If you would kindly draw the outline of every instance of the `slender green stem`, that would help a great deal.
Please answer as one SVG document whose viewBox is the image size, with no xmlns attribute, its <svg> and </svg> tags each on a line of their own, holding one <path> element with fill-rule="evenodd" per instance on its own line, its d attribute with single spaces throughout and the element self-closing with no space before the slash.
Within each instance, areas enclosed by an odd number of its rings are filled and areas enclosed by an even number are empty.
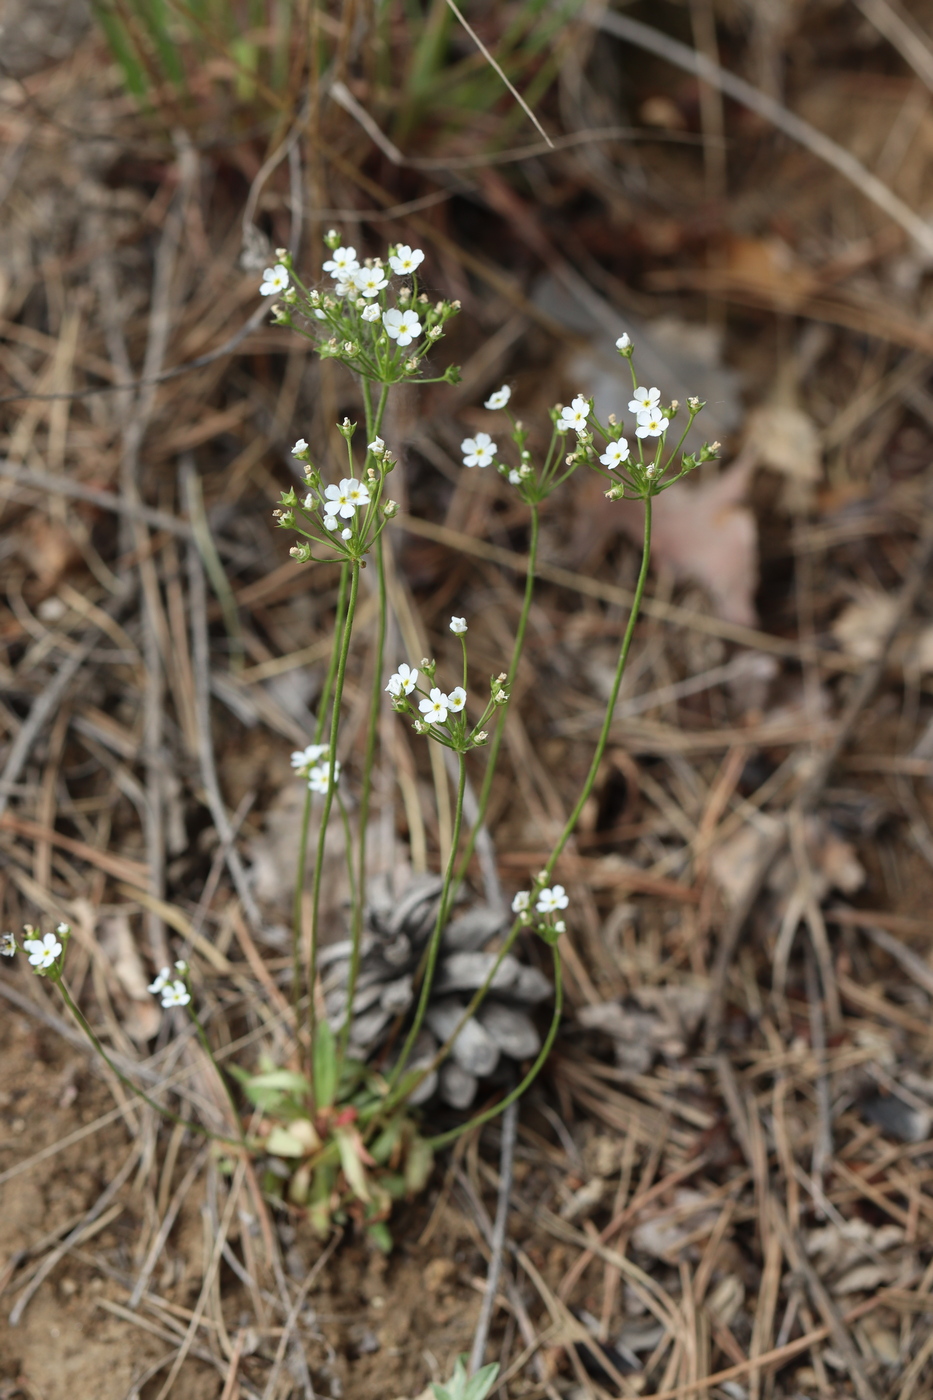
<svg viewBox="0 0 933 1400">
<path fill-rule="evenodd" d="M 554 1009 L 548 1033 L 536 1059 L 521 1082 L 493 1107 L 450 1130 L 428 1140 L 428 1145 L 434 1152 L 447 1145 L 465 1132 L 480 1126 L 500 1114 L 513 1102 L 522 1096 L 534 1081 L 547 1059 L 553 1046 L 559 1028 L 563 1003 L 563 990 L 561 961 L 558 946 L 552 945 L 555 996 Z"/>
<path fill-rule="evenodd" d="M 335 679 L 329 743 L 329 779 L 321 816 L 317 842 L 312 892 L 312 912 L 308 951 L 309 1023 L 310 1044 L 313 1050 L 316 1012 L 315 991 L 320 901 L 327 827 L 332 806 L 336 779 L 336 751 L 341 703 L 353 626 L 359 591 L 360 563 L 355 559 L 351 564 L 350 587 Z"/>
<path fill-rule="evenodd" d="M 447 862 L 435 926 L 428 947 L 418 1004 L 413 1022 L 389 1080 L 389 1093 L 394 1088 L 402 1074 L 406 1063 L 422 1026 L 430 997 L 440 944 L 449 911 L 462 819 L 466 782 L 465 754 L 458 752 L 458 788 L 450 850 Z"/>
<path fill-rule="evenodd" d="M 298 1010 L 301 998 L 301 951 L 303 940 L 303 899 L 306 875 L 308 839 L 313 795 L 306 783 L 300 830 L 293 904 L 292 960 L 293 970 L 292 1002 L 295 1014 L 296 1034 L 299 1022 Z M 327 718 L 330 696 L 334 681 L 341 647 L 344 626 L 349 567 L 345 562 L 341 569 L 335 616 L 335 635 L 328 670 L 319 700 L 314 742 L 320 745 Z"/>
<path fill-rule="evenodd" d="M 507 715 L 508 705 L 501 705 L 499 709 L 496 725 L 489 747 L 486 768 L 478 801 L 477 815 L 456 877 L 456 888 L 462 882 L 471 861 L 477 837 L 484 822 L 489 802 Z M 531 505 L 531 529 L 529 545 L 528 564 L 523 602 L 507 677 L 507 682 L 510 693 L 515 681 L 523 649 L 527 624 L 533 597 L 539 537 L 539 507 L 537 502 Z"/>
<path fill-rule="evenodd" d="M 650 495 L 644 498 L 645 513 L 643 553 L 633 601 L 600 734 L 589 770 L 577 801 L 544 867 L 549 878 L 556 864 L 576 826 L 583 809 L 592 791 L 604 755 L 615 713 L 615 708 L 646 586 L 650 560 L 652 517 L 652 503 Z"/>
<path fill-rule="evenodd" d="M 222 1142 L 231 1146 L 243 1147 L 242 1141 L 214 1133 L 202 1125 L 184 1118 L 158 1103 L 135 1084 L 113 1062 L 73 999 L 62 976 L 53 979 L 69 1011 L 94 1048 L 120 1082 L 132 1093 L 163 1117 L 212 1141 Z M 239 1125 L 239 1118 L 234 1106 L 235 1120 Z"/>
</svg>

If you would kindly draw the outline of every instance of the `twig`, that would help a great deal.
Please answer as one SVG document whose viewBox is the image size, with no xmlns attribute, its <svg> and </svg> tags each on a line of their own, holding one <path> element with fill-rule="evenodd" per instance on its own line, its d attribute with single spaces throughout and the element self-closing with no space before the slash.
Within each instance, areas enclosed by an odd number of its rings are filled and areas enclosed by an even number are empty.
<svg viewBox="0 0 933 1400">
<path fill-rule="evenodd" d="M 136 519 L 156 530 L 162 530 L 187 539 L 192 535 L 191 525 L 170 513 L 128 501 L 114 492 L 96 489 L 58 473 L 44 472 L 5 460 L 0 460 L 0 474 L 24 486 L 84 501 L 129 519 Z"/>
<path fill-rule="evenodd" d="M 926 502 L 926 520 L 907 577 L 900 590 L 887 631 L 880 640 L 876 657 L 861 673 L 845 706 L 830 745 L 814 762 L 810 773 L 792 805 L 791 816 L 808 814 L 817 806 L 835 763 L 850 740 L 860 716 L 872 698 L 883 676 L 890 649 L 916 602 L 933 560 L 933 520 L 929 496 Z M 712 973 L 710 995 L 706 1013 L 706 1037 L 708 1050 L 717 1049 L 722 1033 L 726 982 L 735 951 L 746 922 L 770 869 L 784 847 L 788 832 L 787 822 L 779 822 L 763 844 L 758 861 L 741 896 L 733 907 L 723 928 Z"/>
<path fill-rule="evenodd" d="M 495 1306 L 504 1248 L 512 1184 L 519 1104 L 517 1100 L 508 1105 L 502 1117 L 498 1202 L 492 1237 L 490 1244 L 491 1254 L 487 1275 L 487 1285 L 475 1331 L 470 1356 L 469 1371 L 472 1375 L 482 1367 Z"/>
<path fill-rule="evenodd" d="M 166 1210 L 154 1240 L 145 1259 L 127 1304 L 129 1309 L 134 1310 L 147 1290 L 150 1278 L 167 1240 L 179 1212 L 197 1176 L 200 1172 L 207 1157 L 208 1149 L 204 1148 L 193 1160 L 176 1190 Z"/>
<path fill-rule="evenodd" d="M 624 15 L 601 9 L 583 16 L 597 27 L 660 57 L 715 87 L 745 107 L 755 112 L 837 171 L 865 196 L 905 230 L 926 253 L 933 253 L 933 229 L 886 185 L 845 149 L 771 97 L 697 52 L 648 25 Z"/>
</svg>

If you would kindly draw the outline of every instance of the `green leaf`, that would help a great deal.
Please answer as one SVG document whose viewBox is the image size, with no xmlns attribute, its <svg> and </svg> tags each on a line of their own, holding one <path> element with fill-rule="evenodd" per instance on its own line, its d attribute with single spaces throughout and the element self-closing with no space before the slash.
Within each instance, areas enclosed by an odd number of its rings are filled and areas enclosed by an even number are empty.
<svg viewBox="0 0 933 1400">
<path fill-rule="evenodd" d="M 334 1137 L 338 1146 L 342 1167 L 352 1192 L 360 1201 L 367 1202 L 371 1199 L 365 1171 L 358 1150 L 361 1140 L 357 1131 L 343 1128 L 334 1128 Z"/>
<path fill-rule="evenodd" d="M 312 1062 L 315 1102 L 318 1109 L 330 1107 L 334 1101 L 338 1079 L 338 1065 L 336 1041 L 332 1030 L 326 1019 L 322 1019 L 317 1023 L 314 1040 Z"/>
<path fill-rule="evenodd" d="M 274 1156 L 297 1158 L 304 1156 L 306 1150 L 301 1142 L 283 1127 L 277 1125 L 269 1134 L 265 1141 L 266 1152 Z"/>
<path fill-rule="evenodd" d="M 404 1172 L 407 1190 L 412 1195 L 418 1194 L 425 1188 L 433 1170 L 434 1156 L 432 1149 L 425 1139 L 415 1135 L 409 1144 L 405 1159 Z"/>
<path fill-rule="evenodd" d="M 491 1363 L 480 1370 L 469 1381 L 464 1392 L 463 1400 L 485 1400 L 497 1378 L 500 1368 L 498 1363 Z"/>
<path fill-rule="evenodd" d="M 387 1255 L 391 1253 L 394 1242 L 390 1231 L 384 1222 L 377 1222 L 367 1227 L 366 1234 L 375 1246 L 383 1253 Z"/>
</svg>

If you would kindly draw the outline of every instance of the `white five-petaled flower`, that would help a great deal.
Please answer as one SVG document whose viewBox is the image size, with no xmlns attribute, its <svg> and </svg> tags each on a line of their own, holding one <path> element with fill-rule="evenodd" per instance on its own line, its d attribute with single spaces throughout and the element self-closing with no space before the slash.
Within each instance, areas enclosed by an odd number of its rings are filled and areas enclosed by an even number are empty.
<svg viewBox="0 0 933 1400">
<path fill-rule="evenodd" d="M 162 1000 L 162 1007 L 167 1009 L 176 1006 L 187 1006 L 190 1001 L 190 996 L 183 981 L 177 980 L 166 984 L 161 990 Z"/>
<path fill-rule="evenodd" d="M 623 437 L 608 443 L 605 453 L 600 456 L 599 461 L 605 466 L 611 470 L 628 460 L 630 451 L 627 440 Z"/>
<path fill-rule="evenodd" d="M 449 698 L 439 688 L 435 687 L 430 690 L 430 698 L 423 699 L 419 704 L 419 708 L 426 722 L 430 724 L 444 723 L 448 718 Z"/>
<path fill-rule="evenodd" d="M 332 275 L 335 281 L 343 281 L 347 279 L 348 274 L 355 272 L 359 265 L 355 248 L 348 246 L 335 248 L 332 253 L 332 258 L 323 263 L 323 270 Z"/>
<path fill-rule="evenodd" d="M 457 713 L 464 709 L 466 701 L 466 690 L 461 686 L 457 686 L 446 696 L 447 705 L 452 712 Z"/>
<path fill-rule="evenodd" d="M 361 269 L 357 268 L 348 270 L 340 274 L 339 280 L 336 281 L 334 292 L 337 297 L 343 298 L 356 293 L 356 278 Z"/>
<path fill-rule="evenodd" d="M 450 621 L 449 628 L 451 632 L 458 636 L 466 633 L 468 629 L 465 617 L 452 616 Z"/>
<path fill-rule="evenodd" d="M 394 697 L 410 694 L 416 688 L 418 677 L 418 670 L 411 667 L 406 663 L 401 663 L 397 671 L 391 676 L 384 690 Z"/>
<path fill-rule="evenodd" d="M 171 981 L 170 969 L 166 966 L 161 969 L 151 984 L 149 984 L 147 990 L 152 994 L 157 995 L 161 993 L 166 985 Z"/>
<path fill-rule="evenodd" d="M 363 310 L 361 314 L 363 320 L 372 323 L 380 320 L 382 314 L 381 307 L 376 303 L 369 303 Z"/>
<path fill-rule="evenodd" d="M 388 260 L 391 268 L 394 273 L 401 276 L 413 274 L 424 260 L 425 255 L 422 250 L 405 245 L 398 245 Z"/>
<path fill-rule="evenodd" d="M 539 890 L 536 906 L 537 911 L 543 913 L 553 912 L 568 907 L 569 899 L 562 885 L 556 884 L 555 886 Z"/>
<path fill-rule="evenodd" d="M 304 750 L 292 752 L 290 761 L 293 769 L 298 770 L 306 769 L 319 761 L 328 751 L 328 745 L 312 744 L 307 746 Z"/>
<path fill-rule="evenodd" d="M 422 326 L 420 321 L 414 311 L 393 308 L 383 313 L 382 320 L 388 336 L 398 342 L 399 347 L 405 347 L 421 334 Z"/>
<path fill-rule="evenodd" d="M 367 298 L 375 297 L 389 284 L 382 267 L 374 267 L 372 268 L 362 268 L 355 272 L 353 278 L 354 285 L 361 295 Z"/>
<path fill-rule="evenodd" d="M 383 439 L 377 436 L 373 441 L 368 444 L 367 450 L 374 455 L 379 456 L 383 455 L 385 450 L 385 444 Z"/>
<path fill-rule="evenodd" d="M 489 399 L 485 401 L 484 407 L 490 410 L 498 410 L 504 408 L 509 402 L 511 395 L 511 388 L 507 385 L 503 385 L 500 389 L 492 393 Z"/>
<path fill-rule="evenodd" d="M 639 386 L 634 391 L 634 395 L 628 406 L 631 412 L 637 413 L 644 411 L 655 411 L 660 399 L 660 390 L 655 387 L 648 389 Z"/>
<path fill-rule="evenodd" d="M 309 791 L 323 795 L 327 793 L 330 780 L 330 771 L 329 764 L 325 763 L 312 767 L 307 775 Z M 335 783 L 339 777 L 341 765 L 338 759 L 335 764 L 334 777 Z"/>
<path fill-rule="evenodd" d="M 17 946 L 15 935 L 11 932 L 7 932 L 0 935 L 0 955 L 11 957 L 15 954 Z"/>
<path fill-rule="evenodd" d="M 480 432 L 473 438 L 464 439 L 461 444 L 461 449 L 465 466 L 472 467 L 477 466 L 483 468 L 491 464 L 497 452 L 497 446 L 492 440 L 489 434 Z"/>
<path fill-rule="evenodd" d="M 530 905 L 531 895 L 530 891 L 523 890 L 516 893 L 513 899 L 511 907 L 513 912 L 518 913 L 524 913 L 529 909 Z"/>
<path fill-rule="evenodd" d="M 53 933 L 47 933 L 40 939 L 25 939 L 23 945 L 28 954 L 28 961 L 32 966 L 42 969 L 51 967 L 62 951 L 62 945 Z"/>
<path fill-rule="evenodd" d="M 283 264 L 279 263 L 273 267 L 265 269 L 263 275 L 263 280 L 260 287 L 260 293 L 264 296 L 276 295 L 286 290 L 289 284 L 289 275 L 288 270 Z"/>
<path fill-rule="evenodd" d="M 325 500 L 324 509 L 326 514 L 348 519 L 352 518 L 358 506 L 364 506 L 370 503 L 370 496 L 367 486 L 354 478 L 343 479 L 338 485 L 330 484 L 325 489 Z"/>
<path fill-rule="evenodd" d="M 303 438 L 296 441 L 296 442 L 291 450 L 292 455 L 297 457 L 308 451 L 308 442 Z"/>
<path fill-rule="evenodd" d="M 660 407 L 656 407 L 652 410 L 644 410 L 638 413 L 637 418 L 636 436 L 640 438 L 661 436 L 669 426 L 669 419 L 663 415 Z"/>
<path fill-rule="evenodd" d="M 578 395 L 572 401 L 570 407 L 562 406 L 556 426 L 559 432 L 574 431 L 579 435 L 583 435 L 587 430 L 587 421 L 591 406 L 583 396 Z"/>
<path fill-rule="evenodd" d="M 632 343 L 631 339 L 628 333 L 624 333 L 616 340 L 615 345 L 618 351 L 622 351 L 629 348 Z"/>
</svg>

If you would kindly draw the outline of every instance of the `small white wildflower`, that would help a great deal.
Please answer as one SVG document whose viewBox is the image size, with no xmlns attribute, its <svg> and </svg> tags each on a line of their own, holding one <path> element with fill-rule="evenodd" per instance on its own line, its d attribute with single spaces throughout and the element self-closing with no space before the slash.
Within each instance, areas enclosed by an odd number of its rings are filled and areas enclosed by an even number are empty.
<svg viewBox="0 0 933 1400">
<path fill-rule="evenodd" d="M 47 933 L 40 939 L 32 939 L 24 940 L 24 948 L 29 955 L 28 960 L 32 966 L 42 969 L 48 968 L 52 966 L 62 950 L 62 945 L 53 933 Z"/>
<path fill-rule="evenodd" d="M 389 266 L 395 274 L 400 276 L 413 274 L 424 260 L 425 255 L 422 250 L 405 245 L 398 245 L 392 255 L 388 257 Z"/>
<path fill-rule="evenodd" d="M 328 745 L 312 744 L 307 746 L 304 750 L 292 752 L 290 760 L 292 768 L 298 771 L 308 768 L 319 761 L 328 751 Z"/>
<path fill-rule="evenodd" d="M 323 270 L 333 276 L 335 281 L 344 281 L 348 273 L 355 272 L 359 265 L 355 248 L 348 246 L 335 248 L 331 259 L 323 263 Z"/>
<path fill-rule="evenodd" d="M 545 913 L 567 908 L 569 903 L 569 899 L 562 885 L 557 884 L 552 887 L 540 890 L 535 908 L 538 912 Z"/>
<path fill-rule="evenodd" d="M 381 456 L 385 453 L 385 444 L 383 439 L 377 436 L 373 441 L 368 444 L 367 450 L 374 455 Z"/>
<path fill-rule="evenodd" d="M 422 326 L 420 321 L 414 311 L 409 310 L 401 311 L 397 309 L 391 309 L 383 313 L 382 320 L 386 331 L 390 338 L 397 341 L 399 346 L 403 348 L 408 345 L 421 334 Z"/>
<path fill-rule="evenodd" d="M 286 290 L 289 284 L 289 274 L 287 268 L 280 263 L 271 268 L 264 269 L 263 280 L 260 287 L 260 293 L 264 296 L 276 295 Z"/>
<path fill-rule="evenodd" d="M 623 437 L 608 443 L 605 453 L 600 456 L 599 461 L 610 470 L 615 468 L 627 461 L 630 455 L 630 451 L 627 440 Z"/>
<path fill-rule="evenodd" d="M 362 311 L 361 315 L 363 320 L 370 323 L 378 322 L 381 318 L 382 313 L 381 308 L 377 303 L 369 303 Z"/>
<path fill-rule="evenodd" d="M 496 410 L 503 409 L 509 402 L 511 395 L 511 388 L 507 385 L 503 385 L 500 389 L 492 393 L 489 399 L 485 401 L 484 407 L 490 410 Z"/>
<path fill-rule="evenodd" d="M 652 410 L 644 410 L 638 413 L 637 418 L 636 436 L 640 438 L 661 436 L 669 426 L 669 419 L 661 413 L 659 407 Z"/>
<path fill-rule="evenodd" d="M 183 981 L 176 980 L 162 988 L 162 1007 L 167 1009 L 172 1007 L 188 1005 L 191 999 Z"/>
<path fill-rule="evenodd" d="M 332 531 L 336 529 L 338 524 L 338 516 L 334 513 L 325 513 L 322 518 L 322 522 L 325 528 Z M 327 504 L 330 505 L 329 501 Z"/>
<path fill-rule="evenodd" d="M 628 333 L 624 333 L 616 340 L 615 345 L 618 351 L 622 351 L 629 348 L 632 343 L 631 339 Z"/>
<path fill-rule="evenodd" d="M 507 479 L 511 485 L 519 485 L 522 478 L 519 472 L 514 468 L 509 470 Z"/>
<path fill-rule="evenodd" d="M 564 920 L 555 920 L 553 927 L 557 933 L 566 933 L 566 924 Z"/>
<path fill-rule="evenodd" d="M 576 396 L 569 407 L 562 407 L 560 417 L 557 422 L 556 427 L 559 432 L 574 431 L 579 435 L 583 435 L 587 430 L 587 421 L 591 406 L 583 396 Z"/>
<path fill-rule="evenodd" d="M 308 451 L 308 442 L 303 438 L 296 441 L 290 453 L 297 458 Z"/>
<path fill-rule="evenodd" d="M 0 955 L 11 957 L 15 954 L 17 947 L 15 935 L 11 932 L 7 932 L 0 935 Z"/>
<path fill-rule="evenodd" d="M 338 298 L 351 297 L 355 297 L 357 293 L 356 283 L 355 279 L 360 269 L 356 269 L 347 271 L 341 275 L 341 279 L 336 282 L 334 290 L 335 294 Z"/>
<path fill-rule="evenodd" d="M 419 673 L 417 669 L 411 667 L 406 663 L 401 663 L 396 671 L 390 678 L 385 688 L 390 695 L 397 697 L 410 694 L 416 687 Z"/>
<path fill-rule="evenodd" d="M 341 532 L 341 538 L 346 541 L 352 538 L 352 529 L 346 526 Z"/>
<path fill-rule="evenodd" d="M 310 791 L 319 794 L 326 794 L 329 788 L 330 776 L 329 764 L 321 764 L 311 768 L 308 774 L 308 787 Z M 339 778 L 341 766 L 339 760 L 335 764 L 335 783 Z"/>
<path fill-rule="evenodd" d="M 446 701 L 449 708 L 452 712 L 457 713 L 463 710 L 466 702 L 466 690 L 461 686 L 457 686 L 446 696 Z"/>
<path fill-rule="evenodd" d="M 530 891 L 523 890 L 516 893 L 513 899 L 511 907 L 513 912 L 518 913 L 526 912 L 530 906 L 531 895 Z"/>
<path fill-rule="evenodd" d="M 497 446 L 486 432 L 478 432 L 474 438 L 464 439 L 461 444 L 461 449 L 465 466 L 472 467 L 477 466 L 483 468 L 491 464 L 497 452 Z"/>
<path fill-rule="evenodd" d="M 448 698 L 439 688 L 435 687 L 430 690 L 430 698 L 423 699 L 419 704 L 419 708 L 426 722 L 430 724 L 444 723 L 447 719 L 449 706 Z"/>
<path fill-rule="evenodd" d="M 355 478 L 342 479 L 339 485 L 330 484 L 325 489 L 325 510 L 327 514 L 338 515 L 345 519 L 352 518 L 358 506 L 370 504 L 370 497 L 367 487 Z"/>
<path fill-rule="evenodd" d="M 368 488 L 365 484 L 351 478 L 341 482 L 341 486 L 346 488 L 348 500 L 358 508 L 369 504 L 371 499 Z"/>
<path fill-rule="evenodd" d="M 449 628 L 452 633 L 459 636 L 465 634 L 468 629 L 466 619 L 463 617 L 452 616 L 450 621 Z"/>
<path fill-rule="evenodd" d="M 354 273 L 353 280 L 356 288 L 364 298 L 373 298 L 388 286 L 388 281 L 381 267 L 363 268 Z"/>
<path fill-rule="evenodd" d="M 188 963 L 184 960 L 176 960 L 174 965 L 177 972 L 183 975 L 187 973 L 188 969 Z"/>
<path fill-rule="evenodd" d="M 655 387 L 648 389 L 638 386 L 634 391 L 634 395 L 628 406 L 631 412 L 637 413 L 644 411 L 654 411 L 660 399 L 660 390 Z"/>
<path fill-rule="evenodd" d="M 161 993 L 165 987 L 171 980 L 170 969 L 166 966 L 161 969 L 151 984 L 149 984 L 147 990 L 152 994 L 157 995 Z"/>
</svg>

